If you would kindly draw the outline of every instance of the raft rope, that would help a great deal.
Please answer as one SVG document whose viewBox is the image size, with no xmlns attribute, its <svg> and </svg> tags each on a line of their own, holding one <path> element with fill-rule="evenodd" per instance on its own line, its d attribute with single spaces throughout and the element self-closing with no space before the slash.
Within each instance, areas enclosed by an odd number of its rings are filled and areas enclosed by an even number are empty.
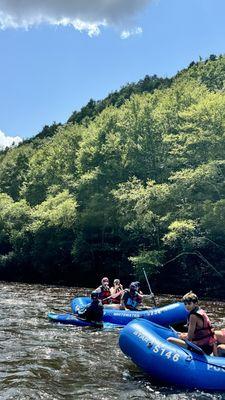
<svg viewBox="0 0 225 400">
<path fill-rule="evenodd" d="M 188 353 L 184 348 L 180 347 L 179 347 L 187 356 L 186 361 L 198 361 L 205 364 L 219 368 L 225 370 L 225 366 L 223 366 L 210 362 L 209 362 L 206 360 L 204 360 L 200 358 L 193 357 L 193 355 Z M 189 350 L 189 352 L 197 354 L 193 351 Z M 205 356 L 206 358 L 206 355 Z"/>
<path fill-rule="evenodd" d="M 190 354 L 190 352 L 195 354 L 199 354 L 193 351 L 189 350 L 189 352 L 184 349 L 183 347 L 179 347 L 187 356 L 186 361 L 190 361 L 194 360 L 199 361 L 205 364 L 213 366 L 225 370 L 225 366 L 223 366 L 210 362 L 207 361 L 199 358 L 194 358 L 192 354 Z M 177 332 L 173 327 L 169 326 L 172 332 L 177 333 Z M 167 328 L 162 326 L 161 329 L 167 330 Z M 198 347 L 197 345 L 196 347 Z M 206 355 L 205 356 L 206 358 Z"/>
</svg>

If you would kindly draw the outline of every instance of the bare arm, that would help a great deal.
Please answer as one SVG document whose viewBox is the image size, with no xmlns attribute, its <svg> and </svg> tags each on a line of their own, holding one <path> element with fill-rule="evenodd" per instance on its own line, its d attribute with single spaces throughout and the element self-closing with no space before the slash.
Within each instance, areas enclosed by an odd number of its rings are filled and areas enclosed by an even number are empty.
<svg viewBox="0 0 225 400">
<path fill-rule="evenodd" d="M 116 293 L 116 289 L 113 287 L 111 287 L 110 290 L 111 295 L 114 295 Z"/>
<path fill-rule="evenodd" d="M 121 309 L 126 309 L 124 301 L 124 296 L 125 292 L 124 292 L 121 298 L 120 305 Z"/>
<path fill-rule="evenodd" d="M 187 339 L 191 341 L 192 341 L 196 327 L 197 321 L 197 317 L 195 315 L 191 315 L 190 317 L 188 330 Z"/>
</svg>

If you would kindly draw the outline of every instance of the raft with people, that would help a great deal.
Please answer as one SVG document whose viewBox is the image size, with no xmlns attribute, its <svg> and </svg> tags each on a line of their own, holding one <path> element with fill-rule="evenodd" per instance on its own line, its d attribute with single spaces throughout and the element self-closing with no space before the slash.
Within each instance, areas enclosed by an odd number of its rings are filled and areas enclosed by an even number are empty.
<svg viewBox="0 0 225 400">
<path fill-rule="evenodd" d="M 104 277 L 101 281 L 101 285 L 94 290 L 91 296 L 96 295 L 98 296 L 98 300 L 103 304 L 104 308 L 102 317 L 102 321 L 123 326 L 135 318 L 145 318 L 166 326 L 173 324 L 183 323 L 187 317 L 187 312 L 183 304 L 184 303 L 176 303 L 161 307 L 155 307 L 151 308 L 143 305 L 143 294 L 140 288 L 140 282 L 131 282 L 128 288 L 123 290 L 123 286 L 121 284 L 119 279 L 114 279 L 113 286 L 110 290 L 108 277 Z M 87 308 L 92 301 L 89 297 L 77 297 L 72 300 L 71 304 L 72 312 L 78 315 L 82 309 Z M 154 296 L 152 292 L 150 293 Z"/>
<path fill-rule="evenodd" d="M 162 325 L 167 326 L 182 323 L 186 321 L 187 317 L 187 312 L 182 302 L 177 302 L 175 303 L 160 307 L 156 307 L 149 309 L 141 311 L 136 311 L 125 309 L 104 308 L 103 315 L 103 321 L 124 326 L 132 320 L 136 318 L 144 318 Z M 78 310 L 86 307 L 91 301 L 90 297 L 76 297 L 71 302 L 71 306 L 73 314 L 78 314 Z"/>
<path fill-rule="evenodd" d="M 124 354 L 130 358 L 139 367 L 151 377 L 154 381 L 189 389 L 225 391 L 225 358 L 206 355 L 200 347 L 191 342 L 187 342 L 187 348 L 181 347 L 174 343 L 166 339 L 171 338 L 178 338 L 179 334 L 173 329 L 158 325 L 144 319 L 135 319 L 123 328 L 120 334 L 119 343 L 120 347 Z"/>
<path fill-rule="evenodd" d="M 120 326 L 124 326 L 134 318 L 145 318 L 154 322 L 167 326 L 173 324 L 177 324 L 182 323 L 186 320 L 187 312 L 183 304 L 179 302 L 161 307 L 151 307 L 143 305 L 143 294 L 140 288 L 140 282 L 132 282 L 127 289 L 123 289 L 119 279 L 115 279 L 113 283 L 113 287 L 109 289 L 109 281 L 107 277 L 101 279 L 101 285 L 92 292 L 90 297 L 78 297 L 72 300 L 71 304 L 72 312 L 66 316 L 49 313 L 49 320 L 56 321 L 66 324 L 66 323 L 70 324 L 71 323 L 78 326 L 84 326 L 84 324 L 79 322 L 80 319 L 92 324 L 107 323 L 116 324 Z"/>
</svg>

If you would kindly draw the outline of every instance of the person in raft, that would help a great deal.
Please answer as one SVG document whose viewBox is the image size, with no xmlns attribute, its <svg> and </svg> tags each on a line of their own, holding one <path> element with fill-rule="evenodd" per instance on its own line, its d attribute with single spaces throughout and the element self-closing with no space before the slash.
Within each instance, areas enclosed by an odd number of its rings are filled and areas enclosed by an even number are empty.
<svg viewBox="0 0 225 400">
<path fill-rule="evenodd" d="M 198 298 L 196 294 L 191 291 L 183 296 L 182 300 L 186 308 L 189 313 L 187 318 L 188 332 L 186 333 L 179 333 L 179 338 L 171 337 L 167 339 L 170 342 L 178 345 L 182 347 L 188 348 L 188 343 L 185 342 L 186 339 L 201 348 L 205 354 L 210 355 L 212 352 L 216 357 L 217 353 L 216 339 L 209 318 L 204 310 L 199 307 L 198 302 Z"/>
<path fill-rule="evenodd" d="M 220 329 L 222 330 L 216 330 L 214 331 L 216 338 L 217 342 L 217 346 L 218 356 L 220 356 L 225 357 L 225 328 Z"/>
<path fill-rule="evenodd" d="M 112 303 L 115 304 L 120 304 L 123 293 L 123 286 L 121 284 L 119 279 L 114 279 L 113 284 L 113 285 L 110 289 Z"/>
<path fill-rule="evenodd" d="M 94 290 L 91 294 L 91 303 L 81 310 L 78 311 L 78 318 L 84 319 L 85 320 L 89 322 L 95 323 L 96 325 L 101 326 L 104 324 L 102 323 L 103 317 L 103 306 L 100 300 L 99 299 L 98 292 L 97 294 Z"/>
<path fill-rule="evenodd" d="M 136 285 L 138 293 L 143 296 L 143 292 L 142 292 L 140 287 L 141 285 L 139 281 L 135 281 L 134 284 Z"/>
<path fill-rule="evenodd" d="M 101 285 L 95 289 L 95 292 L 99 294 L 98 295 L 99 298 L 102 302 L 102 304 L 110 304 L 111 302 L 111 294 L 109 284 L 109 280 L 107 277 L 103 277 L 101 281 Z"/>
<path fill-rule="evenodd" d="M 137 287 L 135 283 L 136 282 L 132 282 L 129 287 L 129 289 L 125 289 L 124 293 L 121 299 L 121 306 L 122 310 L 123 308 L 131 310 L 140 310 L 142 307 L 142 300 L 143 296 L 142 295 L 138 293 Z"/>
</svg>

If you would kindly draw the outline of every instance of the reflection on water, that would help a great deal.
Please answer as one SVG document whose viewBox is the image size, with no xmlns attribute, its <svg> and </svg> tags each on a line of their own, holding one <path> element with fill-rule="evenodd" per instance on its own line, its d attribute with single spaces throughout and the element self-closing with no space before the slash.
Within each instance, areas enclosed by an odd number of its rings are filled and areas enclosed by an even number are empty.
<svg viewBox="0 0 225 400">
<path fill-rule="evenodd" d="M 225 400 L 225 394 L 181 391 L 177 389 L 152 385 L 148 377 L 123 355 L 118 346 L 118 330 L 110 331 L 102 331 L 91 328 L 80 328 L 49 323 L 47 319 L 47 312 L 54 309 L 67 309 L 71 299 L 76 295 L 84 295 L 86 290 L 82 289 L 50 287 L 37 285 L 10 284 L 0 283 L 1 332 L 0 337 L 0 399 L 34 400 L 85 399 L 107 400 L 118 399 L 142 399 L 199 400 Z M 207 309 L 212 320 L 218 326 L 225 326 L 225 303 L 215 302 L 206 302 L 202 305 Z M 163 296 L 157 300 L 161 305 L 176 300 L 171 296 Z"/>
</svg>

